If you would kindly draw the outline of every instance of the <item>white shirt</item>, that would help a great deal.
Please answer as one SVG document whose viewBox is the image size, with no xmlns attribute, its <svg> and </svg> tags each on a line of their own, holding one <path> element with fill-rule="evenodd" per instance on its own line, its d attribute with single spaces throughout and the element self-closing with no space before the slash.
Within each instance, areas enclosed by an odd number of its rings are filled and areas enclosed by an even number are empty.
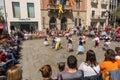
<svg viewBox="0 0 120 80">
<path fill-rule="evenodd" d="M 100 41 L 99 37 L 97 37 L 93 39 L 93 41 L 97 41 L 100 42 Z"/>
<path fill-rule="evenodd" d="M 24 35 L 24 39 L 28 40 L 26 39 L 28 39 L 28 34 L 26 32 Z"/>
<path fill-rule="evenodd" d="M 104 30 L 101 34 L 102 36 L 106 35 L 106 32 Z"/>
<path fill-rule="evenodd" d="M 68 37 L 70 34 L 71 33 L 67 33 L 64 35 Z"/>
<path fill-rule="evenodd" d="M 83 73 L 84 73 L 84 77 L 87 77 L 87 76 L 92 76 L 92 75 L 95 75 L 100 72 L 100 66 L 98 65 L 93 67 L 93 68 L 90 66 L 87 65 L 87 63 L 83 62 L 81 64 L 78 69 L 83 70 Z M 93 70 L 93 68 L 95 69 Z M 95 71 L 97 71 L 95 72 Z M 96 73 L 96 72 L 98 72 Z M 94 71 L 95 70 L 95 71 Z"/>
<path fill-rule="evenodd" d="M 107 45 L 110 45 L 111 42 L 109 41 L 104 43 Z"/>
<path fill-rule="evenodd" d="M 44 41 L 44 45 L 46 46 L 50 44 L 49 43 L 48 41 Z"/>
<path fill-rule="evenodd" d="M 61 42 L 61 38 L 60 37 L 56 37 L 55 41 L 57 42 Z"/>
<path fill-rule="evenodd" d="M 83 34 L 82 38 L 82 42 L 84 42 L 86 38 Z"/>
<path fill-rule="evenodd" d="M 117 55 L 115 58 L 116 59 L 120 59 L 120 56 Z"/>
</svg>

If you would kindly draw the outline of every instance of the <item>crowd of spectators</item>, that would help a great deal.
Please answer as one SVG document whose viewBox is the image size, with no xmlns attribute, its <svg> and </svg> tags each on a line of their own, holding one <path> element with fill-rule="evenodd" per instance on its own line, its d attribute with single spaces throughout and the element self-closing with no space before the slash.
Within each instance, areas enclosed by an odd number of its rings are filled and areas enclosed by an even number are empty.
<svg viewBox="0 0 120 80">
<path fill-rule="evenodd" d="M 22 56 L 20 52 L 22 48 L 21 46 L 22 42 L 22 37 L 20 36 L 21 34 L 22 33 L 18 32 L 15 34 L 12 35 L 8 34 L 6 31 L 4 32 L 3 33 L 0 37 L 0 76 L 4 76 L 5 78 L 7 70 L 16 65 L 19 63 L 19 60 L 21 57 Z M 0 80 L 3 78 L 1 77 L 0 77 Z"/>
<path fill-rule="evenodd" d="M 80 28 L 75 28 L 62 31 L 58 31 L 57 29 L 50 30 L 50 32 L 47 28 L 46 34 L 48 35 L 47 41 L 49 42 L 49 38 L 53 37 L 54 35 L 54 39 L 58 37 L 60 38 L 59 34 L 65 36 L 67 41 L 67 51 L 71 52 L 70 51 L 72 50 L 73 52 L 73 48 L 72 45 L 74 40 L 72 39 L 72 35 L 74 35 L 78 36 L 79 40 L 78 41 L 78 45 L 77 54 L 84 54 L 84 44 L 87 44 L 86 39 L 87 41 L 87 37 L 92 38 L 95 43 L 95 48 L 99 47 L 101 45 L 100 41 L 103 40 L 104 42 L 103 46 L 103 50 L 105 50 L 104 61 L 100 62 L 102 63 L 97 62 L 96 56 L 96 52 L 95 54 L 94 50 L 88 50 L 86 54 L 86 58 L 85 61 L 80 64 L 78 68 L 77 62 L 78 64 L 76 57 L 72 55 L 68 56 L 67 60 L 68 61 L 64 62 L 60 62 L 60 64 L 62 63 L 62 67 L 61 68 L 59 64 L 58 66 L 59 70 L 57 76 L 53 78 L 51 77 L 53 72 L 50 72 L 51 75 L 48 77 L 53 80 L 114 80 L 110 78 L 113 78 L 111 71 L 119 71 L 119 75 L 120 75 L 120 47 L 116 47 L 115 50 L 110 49 L 110 42 L 112 41 L 116 41 L 120 42 L 120 40 L 117 40 L 118 36 L 117 37 L 119 31 L 116 32 L 114 29 L 108 27 L 104 28 L 106 29 L 100 30 L 96 28 L 92 28 L 88 29 L 89 28 L 84 28 L 84 30 L 78 29 Z M 54 48 L 56 44 L 56 43 L 55 39 L 54 41 L 53 39 L 54 43 Z M 116 77 L 116 80 L 120 79 L 120 76 Z M 43 71 L 40 70 L 43 76 Z M 93 79 L 96 77 L 97 75 L 97 79 Z M 45 78 L 44 75 L 43 78 Z M 115 78 L 116 74 L 114 77 Z M 67 63 L 67 67 L 66 65 Z"/>
<path fill-rule="evenodd" d="M 84 44 L 86 44 L 86 37 L 94 38 L 93 41 L 95 41 L 95 47 L 98 47 L 100 44 L 100 40 L 104 40 L 105 44 L 104 43 L 105 51 L 105 59 L 102 63 L 98 63 L 96 57 L 94 50 L 88 50 L 86 54 L 86 60 L 79 65 L 79 68 L 77 64 L 78 62 L 75 56 L 72 55 L 68 56 L 66 63 L 67 63 L 67 68 L 65 62 L 62 62 L 58 64 L 59 71 L 57 75 L 56 73 L 56 77 L 52 78 L 52 69 L 50 65 L 45 65 L 42 67 L 40 69 L 41 72 L 44 80 L 88 80 L 89 77 L 96 75 L 99 73 L 103 74 L 102 75 L 102 78 L 107 78 L 104 80 L 109 80 L 110 76 L 109 76 L 108 71 L 112 70 L 112 71 L 116 70 L 120 68 L 120 47 L 116 47 L 115 51 L 111 49 L 109 49 L 109 45 L 111 40 L 113 41 L 117 40 L 119 43 L 119 36 L 120 30 L 116 31 L 111 29 L 106 28 L 103 30 L 99 30 L 95 28 L 90 28 L 89 30 L 88 26 L 82 29 L 82 30 L 79 28 L 78 27 L 66 30 L 60 31 L 57 29 L 50 29 L 52 30 L 46 29 L 47 38 L 45 38 L 44 45 L 47 46 L 49 45 L 49 41 L 51 37 L 52 47 L 53 49 L 54 47 L 57 51 L 61 45 L 61 41 L 62 41 L 60 37 L 65 36 L 67 41 L 68 41 L 67 46 L 67 51 L 70 52 L 74 50 L 72 44 L 74 43 L 71 35 L 75 35 L 79 37 L 80 36 L 79 40 L 78 41 L 78 45 L 77 54 L 84 54 Z M 0 76 L 5 75 L 6 75 L 6 71 L 12 66 L 17 65 L 15 64 L 19 63 L 19 59 L 21 56 L 21 54 L 20 53 L 22 40 L 36 39 L 42 36 L 46 36 L 44 32 L 29 32 L 23 31 L 25 32 L 17 31 L 13 31 L 15 30 L 11 31 L 11 35 L 6 32 L 2 33 L 4 34 L 0 36 L 0 69 Z M 108 73 L 108 76 L 105 75 L 107 75 Z M 115 52 L 116 50 L 116 54 Z"/>
<path fill-rule="evenodd" d="M 52 73 L 53 71 L 50 65 L 45 65 L 42 67 L 40 69 L 43 79 L 44 80 L 115 80 L 110 78 L 114 78 L 110 75 L 114 75 L 110 73 L 110 71 L 114 71 L 119 70 L 120 72 L 120 65 L 119 67 L 120 63 L 120 47 L 116 47 L 115 50 L 109 49 L 106 50 L 104 57 L 104 61 L 100 62 L 102 63 L 97 62 L 96 53 L 95 54 L 94 50 L 88 50 L 86 54 L 86 58 L 85 61 L 83 61 L 78 67 L 78 62 L 76 57 L 72 55 L 68 56 L 67 61 L 65 62 L 61 62 L 58 64 L 58 68 L 59 68 L 58 74 L 56 74 L 56 77 L 52 78 Z M 116 77 L 116 80 L 119 80 L 120 78 L 120 77 Z M 100 79 L 96 78 L 96 76 L 98 77 L 99 74 L 99 78 Z M 117 75 L 120 75 L 120 73 L 117 73 Z M 114 77 L 115 79 L 115 76 Z"/>
</svg>

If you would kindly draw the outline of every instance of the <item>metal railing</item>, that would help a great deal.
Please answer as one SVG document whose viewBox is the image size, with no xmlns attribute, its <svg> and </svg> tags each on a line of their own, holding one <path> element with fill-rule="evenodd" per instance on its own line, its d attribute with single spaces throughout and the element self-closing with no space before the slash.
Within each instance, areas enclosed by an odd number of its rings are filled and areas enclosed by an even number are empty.
<svg viewBox="0 0 120 80">
<path fill-rule="evenodd" d="M 106 16 L 95 15 L 90 17 L 92 18 L 90 19 L 106 19 L 107 17 Z"/>
<path fill-rule="evenodd" d="M 58 4 L 52 5 L 54 4 L 48 4 L 48 9 L 59 9 L 59 5 Z M 63 9 L 66 10 L 71 10 L 73 8 L 69 5 L 64 5 Z"/>
<path fill-rule="evenodd" d="M 52 4 L 48 4 L 48 9 L 59 9 L 59 5 L 55 4 L 54 5 Z"/>
</svg>

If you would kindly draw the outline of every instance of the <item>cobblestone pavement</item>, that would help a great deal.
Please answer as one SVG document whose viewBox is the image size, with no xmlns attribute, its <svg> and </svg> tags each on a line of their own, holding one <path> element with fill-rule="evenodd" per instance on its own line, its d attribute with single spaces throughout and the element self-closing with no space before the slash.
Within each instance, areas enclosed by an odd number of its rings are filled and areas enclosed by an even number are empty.
<svg viewBox="0 0 120 80">
<path fill-rule="evenodd" d="M 57 51 L 56 50 L 51 48 L 51 46 L 47 46 L 47 47 L 43 45 L 43 43 L 44 39 L 32 40 L 24 41 L 22 47 L 23 47 L 22 54 L 22 59 L 20 61 L 20 65 L 22 66 L 23 72 L 23 80 L 42 80 L 42 77 L 40 72 L 39 71 L 40 67 L 46 64 L 50 64 L 52 68 L 53 72 L 52 77 L 56 75 L 54 74 L 57 74 L 58 69 L 57 67 L 57 63 L 61 61 L 66 61 L 67 57 L 72 54 L 76 56 L 78 60 L 78 66 L 79 66 L 81 62 L 85 60 L 85 54 L 84 54 L 80 55 L 76 55 L 76 51 L 78 42 L 76 41 L 78 41 L 78 37 L 74 36 L 71 38 L 73 38 L 73 42 L 74 52 L 67 52 L 66 46 L 66 42 L 68 42 L 64 39 L 66 38 L 62 38 L 63 42 L 62 40 L 62 46 L 63 48 Z M 97 60 L 99 63 L 104 60 L 104 51 L 102 49 L 102 45 L 103 47 L 102 43 L 104 42 L 101 42 L 101 46 L 99 48 L 95 48 L 93 47 L 94 45 L 94 41 L 93 43 L 92 39 L 87 39 L 87 43 L 85 45 L 85 53 L 86 53 L 87 50 L 92 49 L 96 52 Z M 120 46 L 117 42 L 111 42 L 111 47 L 113 50 L 116 46 Z"/>
</svg>

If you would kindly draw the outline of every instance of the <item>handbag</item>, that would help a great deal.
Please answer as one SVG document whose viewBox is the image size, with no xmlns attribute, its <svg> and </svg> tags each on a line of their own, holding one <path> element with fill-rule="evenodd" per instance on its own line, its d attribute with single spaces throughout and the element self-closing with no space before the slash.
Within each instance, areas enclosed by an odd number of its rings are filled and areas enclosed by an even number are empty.
<svg viewBox="0 0 120 80">
<path fill-rule="evenodd" d="M 101 73 L 97 73 L 97 72 L 92 66 L 91 68 L 95 71 L 96 75 L 85 77 L 85 80 L 103 80 L 102 75 Z"/>
</svg>

